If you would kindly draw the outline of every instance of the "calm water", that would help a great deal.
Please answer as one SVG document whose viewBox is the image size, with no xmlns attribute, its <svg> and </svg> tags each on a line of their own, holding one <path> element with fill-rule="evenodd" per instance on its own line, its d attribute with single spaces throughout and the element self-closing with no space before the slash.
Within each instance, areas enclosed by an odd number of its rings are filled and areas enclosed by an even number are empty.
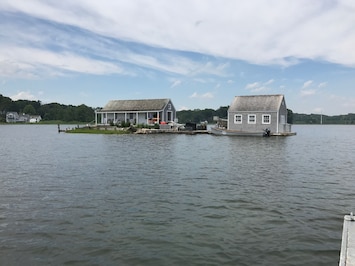
<svg viewBox="0 0 355 266">
<path fill-rule="evenodd" d="M 95 135 L 57 134 L 57 126 L 19 125 L 0 125 L 0 265 L 258 265 L 337 265 L 340 250 L 343 216 L 355 210 L 355 152 L 355 126 L 293 126 L 298 136 L 264 138 L 170 135 Z"/>
</svg>

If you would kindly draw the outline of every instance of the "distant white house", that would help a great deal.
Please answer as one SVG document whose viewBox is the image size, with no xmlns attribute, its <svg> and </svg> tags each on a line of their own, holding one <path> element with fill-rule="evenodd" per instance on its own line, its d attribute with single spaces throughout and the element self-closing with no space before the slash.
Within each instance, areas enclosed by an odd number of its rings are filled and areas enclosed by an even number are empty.
<svg viewBox="0 0 355 266">
<path fill-rule="evenodd" d="M 19 114 L 16 112 L 7 112 L 6 115 L 6 122 L 9 123 L 14 123 L 18 122 L 19 118 Z"/>
<path fill-rule="evenodd" d="M 37 115 L 29 116 L 31 115 L 25 114 L 19 114 L 16 112 L 7 112 L 6 115 L 6 122 L 9 123 L 28 123 L 26 122 L 34 123 L 38 123 L 40 120 L 41 122 L 41 116 Z"/>
<path fill-rule="evenodd" d="M 42 119 L 40 115 L 33 115 L 35 116 L 30 116 L 30 118 L 29 122 L 32 123 L 37 123 L 41 121 Z"/>
<path fill-rule="evenodd" d="M 176 120 L 176 110 L 171 100 L 169 99 L 144 99 L 140 100 L 114 100 L 110 101 L 101 109 L 95 111 L 95 124 L 118 124 L 122 122 L 129 122 L 132 124 L 154 124 L 162 122 L 170 122 Z"/>
<path fill-rule="evenodd" d="M 30 116 L 26 114 L 19 114 L 16 112 L 7 112 L 6 115 L 6 122 L 9 123 L 19 123 L 17 122 L 24 123 L 29 122 Z"/>
</svg>

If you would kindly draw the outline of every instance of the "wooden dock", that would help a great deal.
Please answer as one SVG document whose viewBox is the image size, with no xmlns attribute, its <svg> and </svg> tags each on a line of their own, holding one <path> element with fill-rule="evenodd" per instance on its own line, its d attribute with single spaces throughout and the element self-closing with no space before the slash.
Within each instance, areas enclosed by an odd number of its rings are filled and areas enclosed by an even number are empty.
<svg viewBox="0 0 355 266">
<path fill-rule="evenodd" d="M 212 133 L 208 130 L 188 130 L 166 129 L 160 129 L 138 128 L 119 128 L 115 126 L 87 126 L 79 127 L 79 125 L 75 126 L 77 127 L 71 128 L 61 129 L 60 125 L 58 123 L 58 133 L 62 133 L 73 132 L 75 133 L 75 130 L 81 130 L 81 131 L 85 130 L 85 132 L 78 132 L 81 133 L 94 133 L 98 134 L 98 133 L 102 132 L 102 134 L 110 132 L 116 132 L 118 133 L 123 132 L 135 134 L 178 134 L 193 135 L 204 134 L 208 134 Z"/>
<path fill-rule="evenodd" d="M 210 134 L 210 131 L 208 130 L 180 130 L 162 129 L 144 129 L 144 128 L 136 131 L 135 134 L 182 134 L 189 135 L 206 134 Z"/>
<path fill-rule="evenodd" d="M 342 237 L 341 250 L 340 255 L 339 266 L 355 266 L 355 217 L 352 212 L 350 215 L 345 215 L 344 218 L 343 230 Z"/>
<path fill-rule="evenodd" d="M 60 124 L 58 124 L 58 133 L 65 132 L 67 131 L 60 128 Z"/>
</svg>

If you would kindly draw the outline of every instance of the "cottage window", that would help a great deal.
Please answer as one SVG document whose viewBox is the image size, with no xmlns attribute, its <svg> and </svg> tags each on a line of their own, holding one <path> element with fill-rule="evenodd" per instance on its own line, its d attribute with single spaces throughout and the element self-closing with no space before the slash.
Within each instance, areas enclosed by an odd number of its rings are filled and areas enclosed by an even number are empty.
<svg viewBox="0 0 355 266">
<path fill-rule="evenodd" d="M 265 114 L 263 115 L 262 116 L 262 124 L 271 124 L 271 115 Z"/>
<path fill-rule="evenodd" d="M 256 115 L 254 114 L 249 114 L 248 117 L 248 124 L 256 124 Z"/>
<path fill-rule="evenodd" d="M 168 104 L 168 110 L 171 110 L 171 104 Z"/>
<path fill-rule="evenodd" d="M 234 123 L 237 124 L 242 124 L 242 115 L 240 114 L 236 114 L 234 117 Z"/>
</svg>

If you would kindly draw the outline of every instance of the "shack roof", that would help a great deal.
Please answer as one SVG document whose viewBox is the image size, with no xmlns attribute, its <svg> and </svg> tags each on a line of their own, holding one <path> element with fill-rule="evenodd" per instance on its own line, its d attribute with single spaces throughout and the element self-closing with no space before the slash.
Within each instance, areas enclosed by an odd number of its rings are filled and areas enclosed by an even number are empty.
<svg viewBox="0 0 355 266">
<path fill-rule="evenodd" d="M 277 111 L 279 110 L 281 105 L 284 100 L 284 96 L 282 95 L 254 95 L 250 96 L 236 96 L 233 101 L 228 110 L 233 112 L 238 111 L 242 112 L 261 111 Z"/>
<path fill-rule="evenodd" d="M 112 100 L 107 103 L 103 108 L 101 111 L 155 111 L 164 109 L 164 108 L 170 101 L 170 99 L 143 99 L 139 100 Z"/>
</svg>

